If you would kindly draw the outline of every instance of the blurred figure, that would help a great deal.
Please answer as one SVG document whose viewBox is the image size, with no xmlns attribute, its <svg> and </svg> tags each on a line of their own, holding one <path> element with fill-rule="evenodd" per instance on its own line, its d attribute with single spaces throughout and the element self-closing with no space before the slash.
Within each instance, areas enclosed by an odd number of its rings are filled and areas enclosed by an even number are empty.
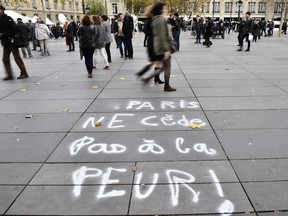
<svg viewBox="0 0 288 216">
<path fill-rule="evenodd" d="M 80 50 L 81 56 L 83 55 L 85 59 L 85 63 L 88 74 L 88 78 L 93 78 L 92 71 L 93 73 L 93 56 L 95 48 L 95 44 L 94 40 L 95 32 L 93 27 L 89 16 L 87 15 L 85 15 L 82 20 L 82 24 L 79 27 L 78 31 Z"/>
<path fill-rule="evenodd" d="M 249 35 L 252 35 L 253 29 L 253 23 L 254 23 L 252 19 L 251 18 L 251 12 L 248 11 L 247 13 L 246 11 L 245 18 L 243 26 L 243 37 L 241 38 L 240 47 L 238 50 L 238 51 L 242 51 L 243 47 L 243 41 L 245 38 L 248 45 L 246 50 L 245 51 L 245 52 L 249 52 L 250 51 L 251 41 L 249 39 Z"/>
<path fill-rule="evenodd" d="M 14 79 L 11 66 L 10 57 L 11 53 L 13 54 L 14 58 L 14 59 L 20 70 L 20 76 L 16 78 L 18 79 L 22 79 L 27 78 L 29 77 L 26 68 L 22 59 L 20 55 L 18 47 L 13 46 L 13 36 L 17 34 L 17 26 L 16 24 L 11 17 L 8 16 L 4 13 L 5 9 L 1 4 L 0 7 L 0 37 L 1 43 L 3 47 L 3 62 L 6 74 L 6 77 L 2 79 L 5 81 L 12 80 Z"/>
<path fill-rule="evenodd" d="M 179 18 L 179 14 L 176 12 L 171 20 L 170 23 L 172 27 L 172 32 L 174 41 L 176 44 L 176 51 L 179 51 L 180 47 L 180 35 L 181 31 L 182 23 L 181 19 Z"/>
<path fill-rule="evenodd" d="M 29 43 L 29 39 L 30 31 L 31 31 L 29 27 L 23 23 L 21 18 L 18 18 L 17 21 L 17 26 L 20 32 L 24 37 L 25 43 L 25 47 L 21 47 L 21 50 L 24 58 L 27 58 L 27 53 L 28 53 L 28 54 L 30 58 L 33 57 Z M 27 51 L 27 52 L 26 54 L 26 49 Z"/>
<path fill-rule="evenodd" d="M 104 70 L 108 70 L 110 67 L 106 53 L 104 49 L 105 45 L 105 32 L 104 28 L 102 24 L 101 17 L 99 16 L 93 16 L 93 20 L 95 35 L 95 47 L 94 56 L 94 60 L 93 65 L 95 69 L 96 67 L 96 57 L 98 52 L 99 52 L 105 64 Z"/>
<path fill-rule="evenodd" d="M 39 41 L 41 50 L 41 56 L 44 56 L 45 53 L 47 53 L 49 57 L 51 55 L 50 50 L 48 44 L 48 40 L 50 35 L 50 31 L 46 24 L 44 22 L 41 18 L 38 18 L 38 21 L 35 26 L 35 35 L 37 40 Z"/>
<path fill-rule="evenodd" d="M 123 23 L 123 32 L 125 39 L 127 53 L 127 57 L 130 59 L 133 59 L 133 46 L 132 42 L 134 26 L 134 21 L 132 16 L 127 12 L 126 11 L 124 16 Z"/>
<path fill-rule="evenodd" d="M 109 19 L 107 15 L 102 15 L 101 17 L 103 21 L 102 24 L 104 28 L 105 36 L 104 40 L 105 42 L 105 48 L 109 64 L 110 63 L 112 62 L 111 57 L 111 55 L 110 46 L 113 41 L 113 39 L 111 33 L 111 27 L 108 19 Z"/>
<path fill-rule="evenodd" d="M 253 41 L 256 42 L 257 42 L 257 39 L 260 35 L 260 28 L 259 21 L 257 18 L 254 22 L 253 27 Z"/>
<path fill-rule="evenodd" d="M 196 20 L 193 24 L 194 30 L 196 34 L 196 40 L 195 44 L 201 44 L 201 40 L 202 26 L 203 24 L 199 15 L 196 16 Z"/>
<path fill-rule="evenodd" d="M 69 50 L 66 51 L 69 52 L 75 51 L 74 36 L 74 30 L 73 21 L 72 21 L 70 22 L 69 22 L 65 31 L 66 33 L 66 40 L 69 47 Z"/>
<path fill-rule="evenodd" d="M 117 46 L 119 49 L 121 57 L 122 59 L 123 57 L 127 58 L 127 53 L 126 42 L 123 31 L 123 17 L 122 13 L 119 13 L 117 16 L 117 21 L 114 22 L 114 26 L 113 27 L 115 33 L 116 43 L 117 41 Z M 123 50 L 123 44 L 124 46 L 124 53 Z"/>
<path fill-rule="evenodd" d="M 212 34 L 212 22 L 210 17 L 206 17 L 208 18 L 205 18 L 205 24 L 204 33 L 204 37 L 205 41 L 203 45 L 207 46 L 205 47 L 210 47 L 211 44 L 210 39 L 210 38 Z"/>
</svg>

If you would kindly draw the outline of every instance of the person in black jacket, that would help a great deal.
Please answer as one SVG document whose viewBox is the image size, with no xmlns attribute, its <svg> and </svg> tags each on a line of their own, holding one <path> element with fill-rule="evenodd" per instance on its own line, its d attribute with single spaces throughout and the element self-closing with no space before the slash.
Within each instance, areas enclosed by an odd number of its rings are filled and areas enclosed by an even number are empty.
<svg viewBox="0 0 288 216">
<path fill-rule="evenodd" d="M 70 49 L 66 51 L 69 52 L 75 51 L 74 36 L 74 26 L 73 22 L 75 23 L 76 22 L 72 21 L 70 22 L 69 23 L 65 31 L 66 31 L 66 35 L 67 41 L 69 48 Z"/>
<path fill-rule="evenodd" d="M 237 23 L 238 38 L 238 46 L 240 46 L 240 48 L 243 47 L 243 32 L 244 22 L 242 18 L 240 18 L 238 24 Z"/>
<path fill-rule="evenodd" d="M 250 16 L 251 16 L 251 12 L 247 11 L 245 15 L 245 19 L 243 27 L 243 37 L 241 38 L 240 49 L 239 47 L 238 51 L 242 51 L 243 49 L 243 40 L 246 39 L 246 41 L 248 44 L 248 46 L 246 50 L 245 51 L 245 52 L 249 52 L 250 51 L 251 41 L 249 39 L 249 35 L 252 35 L 253 29 L 253 21 Z"/>
<path fill-rule="evenodd" d="M 210 42 L 210 38 L 212 34 L 212 22 L 210 17 L 207 17 L 205 21 L 204 37 L 205 41 L 203 45 L 207 46 L 205 47 L 210 47 L 211 43 Z"/>
<path fill-rule="evenodd" d="M 25 41 L 25 47 L 22 47 L 21 50 L 24 58 L 27 58 L 27 56 L 26 49 L 30 58 L 33 57 L 30 46 L 29 42 L 29 38 L 31 30 L 28 26 L 23 23 L 21 18 L 18 18 L 17 21 L 17 26 L 19 30 L 24 37 Z"/>
<path fill-rule="evenodd" d="M 129 59 L 133 59 L 133 48 L 132 41 L 134 26 L 134 21 L 132 16 L 127 12 L 126 11 L 123 21 L 123 32 L 125 39 L 127 52 L 127 56 Z"/>
<path fill-rule="evenodd" d="M 5 14 L 4 13 L 5 9 L 1 4 L 0 6 L 0 37 L 1 43 L 3 47 L 3 62 L 7 76 L 3 79 L 5 81 L 14 79 L 11 67 L 10 58 L 11 52 L 13 55 L 16 63 L 20 69 L 20 76 L 16 78 L 19 79 L 29 78 L 26 68 L 22 59 L 19 53 L 18 47 L 13 46 L 13 36 L 15 36 L 18 32 L 17 26 L 13 19 Z"/>
</svg>

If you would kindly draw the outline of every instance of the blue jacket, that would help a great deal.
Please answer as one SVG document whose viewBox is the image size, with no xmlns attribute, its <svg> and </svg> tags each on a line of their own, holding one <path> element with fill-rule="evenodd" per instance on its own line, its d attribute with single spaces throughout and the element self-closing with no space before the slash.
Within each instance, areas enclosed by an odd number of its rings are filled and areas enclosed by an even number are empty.
<svg viewBox="0 0 288 216">
<path fill-rule="evenodd" d="M 4 46 L 11 45 L 11 40 L 12 36 L 16 35 L 17 33 L 17 26 L 13 19 L 5 14 L 4 13 L 1 17 L 0 15 L 0 28 L 1 38 L 0 36 L 1 44 Z"/>
</svg>

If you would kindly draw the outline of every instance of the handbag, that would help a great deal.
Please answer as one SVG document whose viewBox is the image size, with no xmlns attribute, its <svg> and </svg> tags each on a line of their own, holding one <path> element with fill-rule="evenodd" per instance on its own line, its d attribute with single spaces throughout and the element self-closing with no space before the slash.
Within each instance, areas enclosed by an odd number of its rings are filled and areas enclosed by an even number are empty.
<svg viewBox="0 0 288 216">
<path fill-rule="evenodd" d="M 11 44 L 15 47 L 19 48 L 21 47 L 25 47 L 26 43 L 25 42 L 24 36 L 19 34 L 15 35 L 14 35 L 11 40 Z"/>
</svg>

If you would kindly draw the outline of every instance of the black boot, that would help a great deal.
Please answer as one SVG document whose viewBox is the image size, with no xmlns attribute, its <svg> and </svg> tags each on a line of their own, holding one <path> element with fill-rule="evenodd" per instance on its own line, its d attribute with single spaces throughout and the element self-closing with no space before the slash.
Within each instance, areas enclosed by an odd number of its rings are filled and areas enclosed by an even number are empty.
<svg viewBox="0 0 288 216">
<path fill-rule="evenodd" d="M 171 87 L 169 84 L 165 84 L 164 87 L 164 91 L 176 91 L 176 89 Z"/>
<path fill-rule="evenodd" d="M 163 82 L 160 78 L 160 74 L 159 76 L 158 70 L 162 68 L 157 68 L 155 67 L 156 76 L 155 74 L 154 78 L 154 82 L 156 85 L 156 83 L 160 84 L 164 84 L 166 82 Z"/>
</svg>

